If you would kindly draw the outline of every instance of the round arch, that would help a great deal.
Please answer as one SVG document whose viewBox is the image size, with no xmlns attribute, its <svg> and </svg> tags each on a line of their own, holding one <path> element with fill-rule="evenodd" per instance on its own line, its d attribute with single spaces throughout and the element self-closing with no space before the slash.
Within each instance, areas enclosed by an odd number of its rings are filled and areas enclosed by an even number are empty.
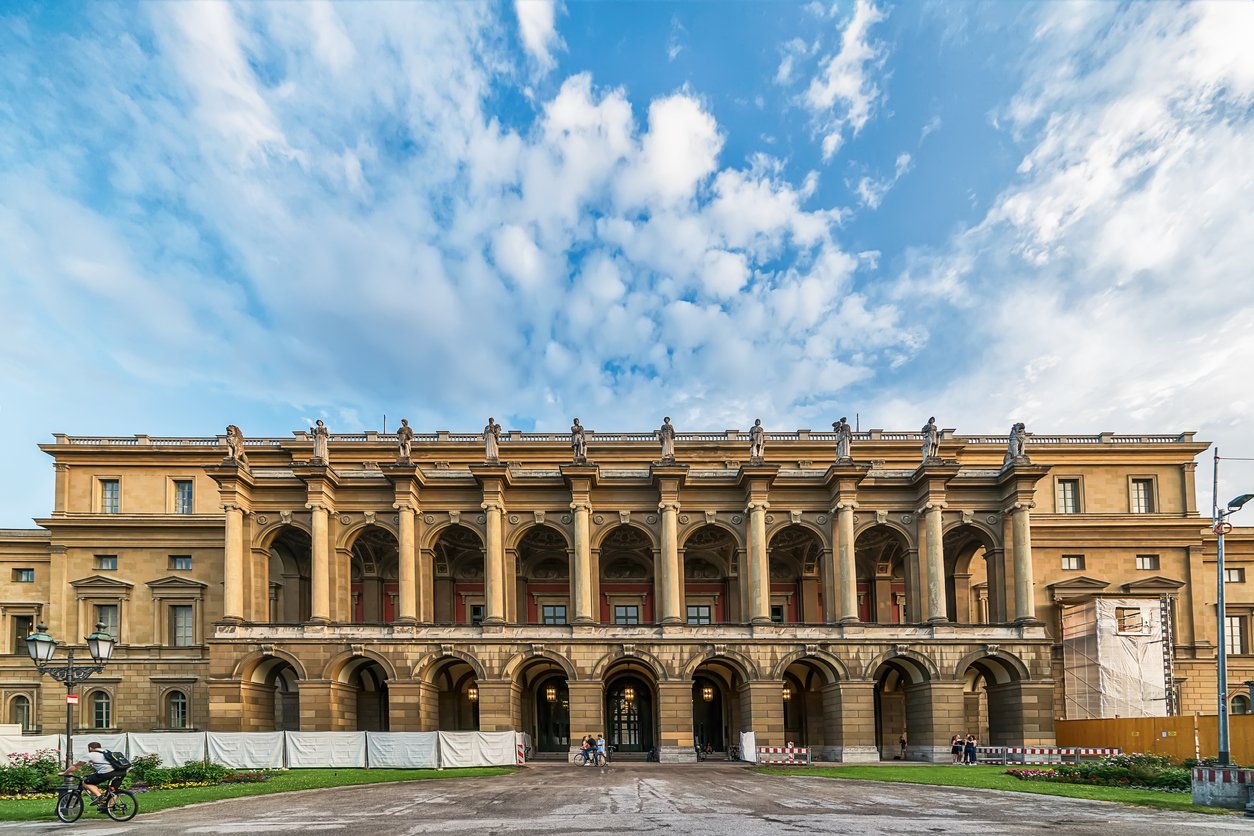
<svg viewBox="0 0 1254 836">
<path fill-rule="evenodd" d="M 854 536 L 855 546 L 857 540 L 868 531 L 877 527 L 888 528 L 903 539 L 908 549 L 917 549 L 918 545 L 911 531 L 906 527 L 896 522 L 889 520 L 883 522 L 873 519 L 855 527 Z"/>
<path fill-rule="evenodd" d="M 610 652 L 601 657 L 594 665 L 591 672 L 591 679 L 605 680 L 612 669 L 622 663 L 636 662 L 651 672 L 657 682 L 670 681 L 672 678 L 663 663 L 655 656 L 645 651 L 637 649 L 630 653 L 619 650 Z"/>
<path fill-rule="evenodd" d="M 718 651 L 708 649 L 694 655 L 683 665 L 680 678 L 689 680 L 693 679 L 698 668 L 707 663 L 714 662 L 719 662 L 731 668 L 745 681 L 756 680 L 760 678 L 757 665 L 748 657 L 737 651 L 729 649 Z"/>
<path fill-rule="evenodd" d="M 768 550 L 770 549 L 772 541 L 776 535 L 789 528 L 796 527 L 804 529 L 815 536 L 818 540 L 823 550 L 830 550 L 834 547 L 830 541 L 830 531 L 825 532 L 822 528 L 810 522 L 803 520 L 794 522 L 789 518 L 768 526 L 766 532 L 766 538 Z"/>
<path fill-rule="evenodd" d="M 370 528 L 379 528 L 389 533 L 399 542 L 399 527 L 390 523 L 386 523 L 377 518 L 373 522 L 363 521 L 353 523 L 344 529 L 336 542 L 335 548 L 343 550 L 350 550 L 363 533 Z"/>
<path fill-rule="evenodd" d="M 537 529 L 546 528 L 557 533 L 564 539 L 567 551 L 572 551 L 574 547 L 572 536 L 563 527 L 551 522 L 547 521 L 540 523 L 534 522 L 517 527 L 508 537 L 505 545 L 506 549 L 517 549 L 527 534 Z"/>
<path fill-rule="evenodd" d="M 460 661 L 469 665 L 474 673 L 476 680 L 488 679 L 483 665 L 477 658 L 468 653 L 457 650 L 447 650 L 428 654 L 421 658 L 414 666 L 412 678 L 430 684 L 435 684 L 435 675 L 443 662 Z"/>
<path fill-rule="evenodd" d="M 738 552 L 747 549 L 742 533 L 729 524 L 718 520 L 712 521 L 701 520 L 682 529 L 679 536 L 679 550 L 684 550 L 687 546 L 688 540 L 701 529 L 709 527 L 716 528 L 726 533 L 730 536 Z"/>
<path fill-rule="evenodd" d="M 960 529 L 967 528 L 978 534 L 978 539 L 988 548 L 1002 548 L 1002 536 L 983 522 L 974 519 L 965 522 L 961 520 L 950 522 L 942 527 L 942 536 L 946 536 Z"/>
<path fill-rule="evenodd" d="M 545 650 L 538 652 L 527 650 L 516 653 L 507 660 L 501 670 L 501 678 L 512 681 L 516 679 L 516 675 L 533 662 L 542 660 L 551 662 L 559 666 L 565 672 L 567 680 L 576 681 L 580 679 L 573 664 L 563 656 L 553 651 Z"/>
<path fill-rule="evenodd" d="M 271 523 L 259 530 L 254 536 L 251 548 L 255 549 L 268 550 L 272 547 L 274 541 L 284 529 L 290 528 L 295 529 L 312 539 L 312 528 L 304 522 L 292 519 L 286 522 L 280 521 Z"/>
<path fill-rule="evenodd" d="M 865 668 L 862 679 L 877 680 L 885 667 L 896 667 L 910 674 L 911 683 L 915 684 L 940 678 L 938 669 L 934 661 L 917 651 L 906 649 L 885 651 L 873 659 Z"/>
<path fill-rule="evenodd" d="M 828 652 L 819 650 L 812 651 L 800 650 L 789 654 L 782 658 L 773 669 L 771 679 L 783 680 L 789 667 L 798 662 L 812 662 L 827 675 L 827 684 L 832 684 L 849 679 L 847 667 L 840 659 Z"/>
<path fill-rule="evenodd" d="M 256 651 L 245 656 L 238 662 L 232 672 L 232 678 L 243 681 L 262 682 L 269 673 L 280 663 L 285 663 L 291 667 L 296 674 L 298 680 L 307 680 L 308 676 L 304 665 L 297 657 L 287 651 L 275 648 L 265 651 Z M 257 673 L 261 671 L 261 679 L 257 678 Z"/>
<path fill-rule="evenodd" d="M 599 551 L 608 537 L 615 531 L 624 527 L 633 529 L 643 533 L 649 542 L 651 547 L 656 553 L 660 548 L 660 542 L 654 531 L 644 525 L 632 521 L 625 523 L 621 522 L 604 526 L 592 539 L 591 548 Z"/>
<path fill-rule="evenodd" d="M 964 679 L 968 670 L 974 666 L 992 684 L 1003 684 L 1020 681 L 1028 681 L 1032 679 L 1030 672 L 1024 662 L 1014 654 L 999 650 L 991 653 L 985 649 L 968 653 L 957 664 L 954 670 L 954 678 L 958 680 Z"/>
<path fill-rule="evenodd" d="M 332 658 L 324 668 L 321 679 L 347 683 L 353 672 L 364 665 L 372 662 L 380 665 L 389 681 L 397 678 L 395 668 L 389 659 L 375 651 L 363 648 L 356 651 L 345 651 Z"/>
<path fill-rule="evenodd" d="M 457 522 L 446 520 L 423 526 L 424 536 L 420 547 L 424 550 L 432 550 L 437 546 L 440 539 L 450 528 L 460 527 L 469 530 L 477 536 L 482 546 L 486 541 L 486 528 L 465 518 L 473 515 L 465 515 Z"/>
</svg>

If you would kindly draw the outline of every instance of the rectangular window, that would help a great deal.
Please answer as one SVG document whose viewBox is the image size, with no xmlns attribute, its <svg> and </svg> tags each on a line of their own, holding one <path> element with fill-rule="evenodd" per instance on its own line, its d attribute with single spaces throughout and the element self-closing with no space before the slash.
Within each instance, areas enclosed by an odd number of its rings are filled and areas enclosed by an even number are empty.
<svg viewBox="0 0 1254 836">
<path fill-rule="evenodd" d="M 1058 513 L 1069 514 L 1075 514 L 1080 513 L 1080 484 L 1078 479 L 1059 479 L 1057 483 L 1057 491 L 1056 504 Z"/>
<path fill-rule="evenodd" d="M 770 610 L 770 619 L 772 623 L 784 623 L 784 605 L 771 605 Z"/>
<path fill-rule="evenodd" d="M 1239 568 L 1225 568 L 1224 573 L 1224 577 L 1225 583 L 1245 583 L 1245 568 L 1237 567 Z"/>
<path fill-rule="evenodd" d="M 478 626 L 482 624 L 485 616 L 485 606 L 482 604 L 471 604 L 469 607 L 471 625 Z"/>
<path fill-rule="evenodd" d="M 97 691 L 92 697 L 93 727 L 99 729 L 111 728 L 111 701 L 109 695 L 103 692 Z"/>
<path fill-rule="evenodd" d="M 188 555 L 169 555 L 169 569 L 173 571 L 190 571 L 192 568 L 192 557 Z"/>
<path fill-rule="evenodd" d="M 117 569 L 118 559 L 116 555 L 94 555 L 94 569 L 98 571 L 113 571 Z"/>
<path fill-rule="evenodd" d="M 1147 514 L 1155 511 L 1152 479 L 1132 479 L 1131 484 L 1131 513 Z"/>
<path fill-rule="evenodd" d="M 542 605 L 542 623 L 546 625 L 564 625 L 567 623 L 566 616 L 567 609 L 565 605 Z"/>
<path fill-rule="evenodd" d="M 103 631 L 117 640 L 120 638 L 119 629 L 119 606 L 116 604 L 108 604 L 106 605 L 96 605 L 95 610 L 96 622 L 104 624 Z M 91 629 L 94 629 L 94 625 L 91 625 Z"/>
<path fill-rule="evenodd" d="M 194 645 L 194 609 L 192 605 L 171 605 L 169 609 L 170 617 L 170 645 L 176 647 L 189 647 Z"/>
<path fill-rule="evenodd" d="M 193 514 L 193 482 L 190 480 L 174 480 L 175 505 L 174 512 L 177 514 Z"/>
<path fill-rule="evenodd" d="M 1061 559 L 1062 563 L 1062 569 L 1071 571 L 1082 570 L 1085 568 L 1085 555 L 1062 555 Z"/>
<path fill-rule="evenodd" d="M 1141 634 L 1145 633 L 1145 627 L 1142 610 L 1134 607 L 1115 607 L 1117 633 L 1130 635 Z"/>
<path fill-rule="evenodd" d="M 687 607 L 687 624 L 692 625 L 708 625 L 712 623 L 711 612 L 711 607 L 708 605 L 691 605 Z"/>
<path fill-rule="evenodd" d="M 16 568 L 13 570 L 12 581 L 18 583 L 33 583 L 35 579 L 35 570 L 32 568 Z"/>
<path fill-rule="evenodd" d="M 1225 638 L 1226 650 L 1228 654 L 1246 654 L 1245 620 L 1244 616 L 1225 616 Z"/>
<path fill-rule="evenodd" d="M 11 625 L 13 632 L 13 653 L 24 656 L 28 654 L 26 637 L 34 632 L 34 616 L 21 615 L 12 617 Z"/>
<path fill-rule="evenodd" d="M 1158 570 L 1160 567 L 1159 555 L 1137 555 L 1135 559 L 1135 566 L 1137 570 Z"/>
<path fill-rule="evenodd" d="M 615 605 L 614 610 L 614 623 L 617 625 L 637 625 L 640 623 L 639 618 L 639 607 L 636 605 Z"/>
<path fill-rule="evenodd" d="M 101 512 L 108 514 L 117 514 L 120 510 L 120 484 L 118 480 L 114 479 L 100 480 L 101 498 Z"/>
</svg>

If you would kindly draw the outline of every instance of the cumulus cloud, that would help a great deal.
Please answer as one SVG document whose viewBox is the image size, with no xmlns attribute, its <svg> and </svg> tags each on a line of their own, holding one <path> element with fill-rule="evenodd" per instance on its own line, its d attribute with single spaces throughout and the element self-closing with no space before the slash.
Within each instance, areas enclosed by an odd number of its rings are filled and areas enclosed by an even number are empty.
<svg viewBox="0 0 1254 836">
<path fill-rule="evenodd" d="M 821 58 L 819 72 L 811 79 L 802 99 L 814 116 L 821 139 L 823 158 L 830 160 L 840 148 L 847 132 L 857 134 L 869 121 L 883 94 L 873 75 L 882 66 L 886 53 L 885 45 L 874 39 L 872 28 L 884 19 L 885 13 L 870 0 L 857 0 L 852 16 L 841 31 L 839 50 Z M 776 78 L 791 78 L 793 51 L 786 54 Z"/>
<path fill-rule="evenodd" d="M 542 71 L 547 72 L 557 64 L 552 52 L 563 45 L 556 29 L 556 0 L 515 0 L 514 6 L 519 26 L 519 34 L 525 49 Z"/>
</svg>

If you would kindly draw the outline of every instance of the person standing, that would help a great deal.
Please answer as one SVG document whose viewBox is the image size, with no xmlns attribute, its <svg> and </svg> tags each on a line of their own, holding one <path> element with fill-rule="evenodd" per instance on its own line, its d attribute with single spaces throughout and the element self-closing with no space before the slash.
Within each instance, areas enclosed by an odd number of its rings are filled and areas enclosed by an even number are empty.
<svg viewBox="0 0 1254 836">
<path fill-rule="evenodd" d="M 961 734 L 956 734 L 951 737 L 951 748 L 952 764 L 959 764 L 963 762 L 964 752 L 964 742 Z"/>
<path fill-rule="evenodd" d="M 899 739 L 900 754 L 899 759 L 903 761 L 907 760 L 907 743 L 906 734 L 904 730 Z"/>
<path fill-rule="evenodd" d="M 974 735 L 968 735 L 965 742 L 964 749 L 964 761 L 966 765 L 977 765 L 978 761 L 977 754 L 977 742 Z"/>
<path fill-rule="evenodd" d="M 606 742 L 603 735 L 598 734 L 595 742 L 597 762 L 599 766 L 605 766 L 608 762 Z"/>
</svg>

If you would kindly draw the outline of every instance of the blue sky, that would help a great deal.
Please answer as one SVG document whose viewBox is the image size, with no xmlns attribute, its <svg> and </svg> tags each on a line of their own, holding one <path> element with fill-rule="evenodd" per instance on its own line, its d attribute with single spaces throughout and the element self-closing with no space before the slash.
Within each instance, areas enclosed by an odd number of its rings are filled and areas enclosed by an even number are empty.
<svg viewBox="0 0 1254 836">
<path fill-rule="evenodd" d="M 563 430 L 575 414 L 594 430 L 650 429 L 667 413 L 681 429 L 825 427 L 845 413 L 869 426 L 915 429 L 930 415 L 962 432 L 1003 432 L 1017 419 L 1036 432 L 1200 432 L 1230 455 L 1252 456 L 1250 370 L 1254 347 L 1254 63 L 1252 3 L 623 3 L 521 3 L 5 4 L 0 11 L 0 403 L 0 525 L 21 526 L 51 509 L 51 466 L 35 446 L 53 433 L 211 435 L 236 422 L 250 435 L 284 435 L 322 416 L 335 432 L 394 426 L 403 414 L 416 428 L 477 430 L 492 413 L 509 428 Z M 1223 493 L 1254 488 L 1254 469 L 1237 463 L 1225 468 Z"/>
</svg>

